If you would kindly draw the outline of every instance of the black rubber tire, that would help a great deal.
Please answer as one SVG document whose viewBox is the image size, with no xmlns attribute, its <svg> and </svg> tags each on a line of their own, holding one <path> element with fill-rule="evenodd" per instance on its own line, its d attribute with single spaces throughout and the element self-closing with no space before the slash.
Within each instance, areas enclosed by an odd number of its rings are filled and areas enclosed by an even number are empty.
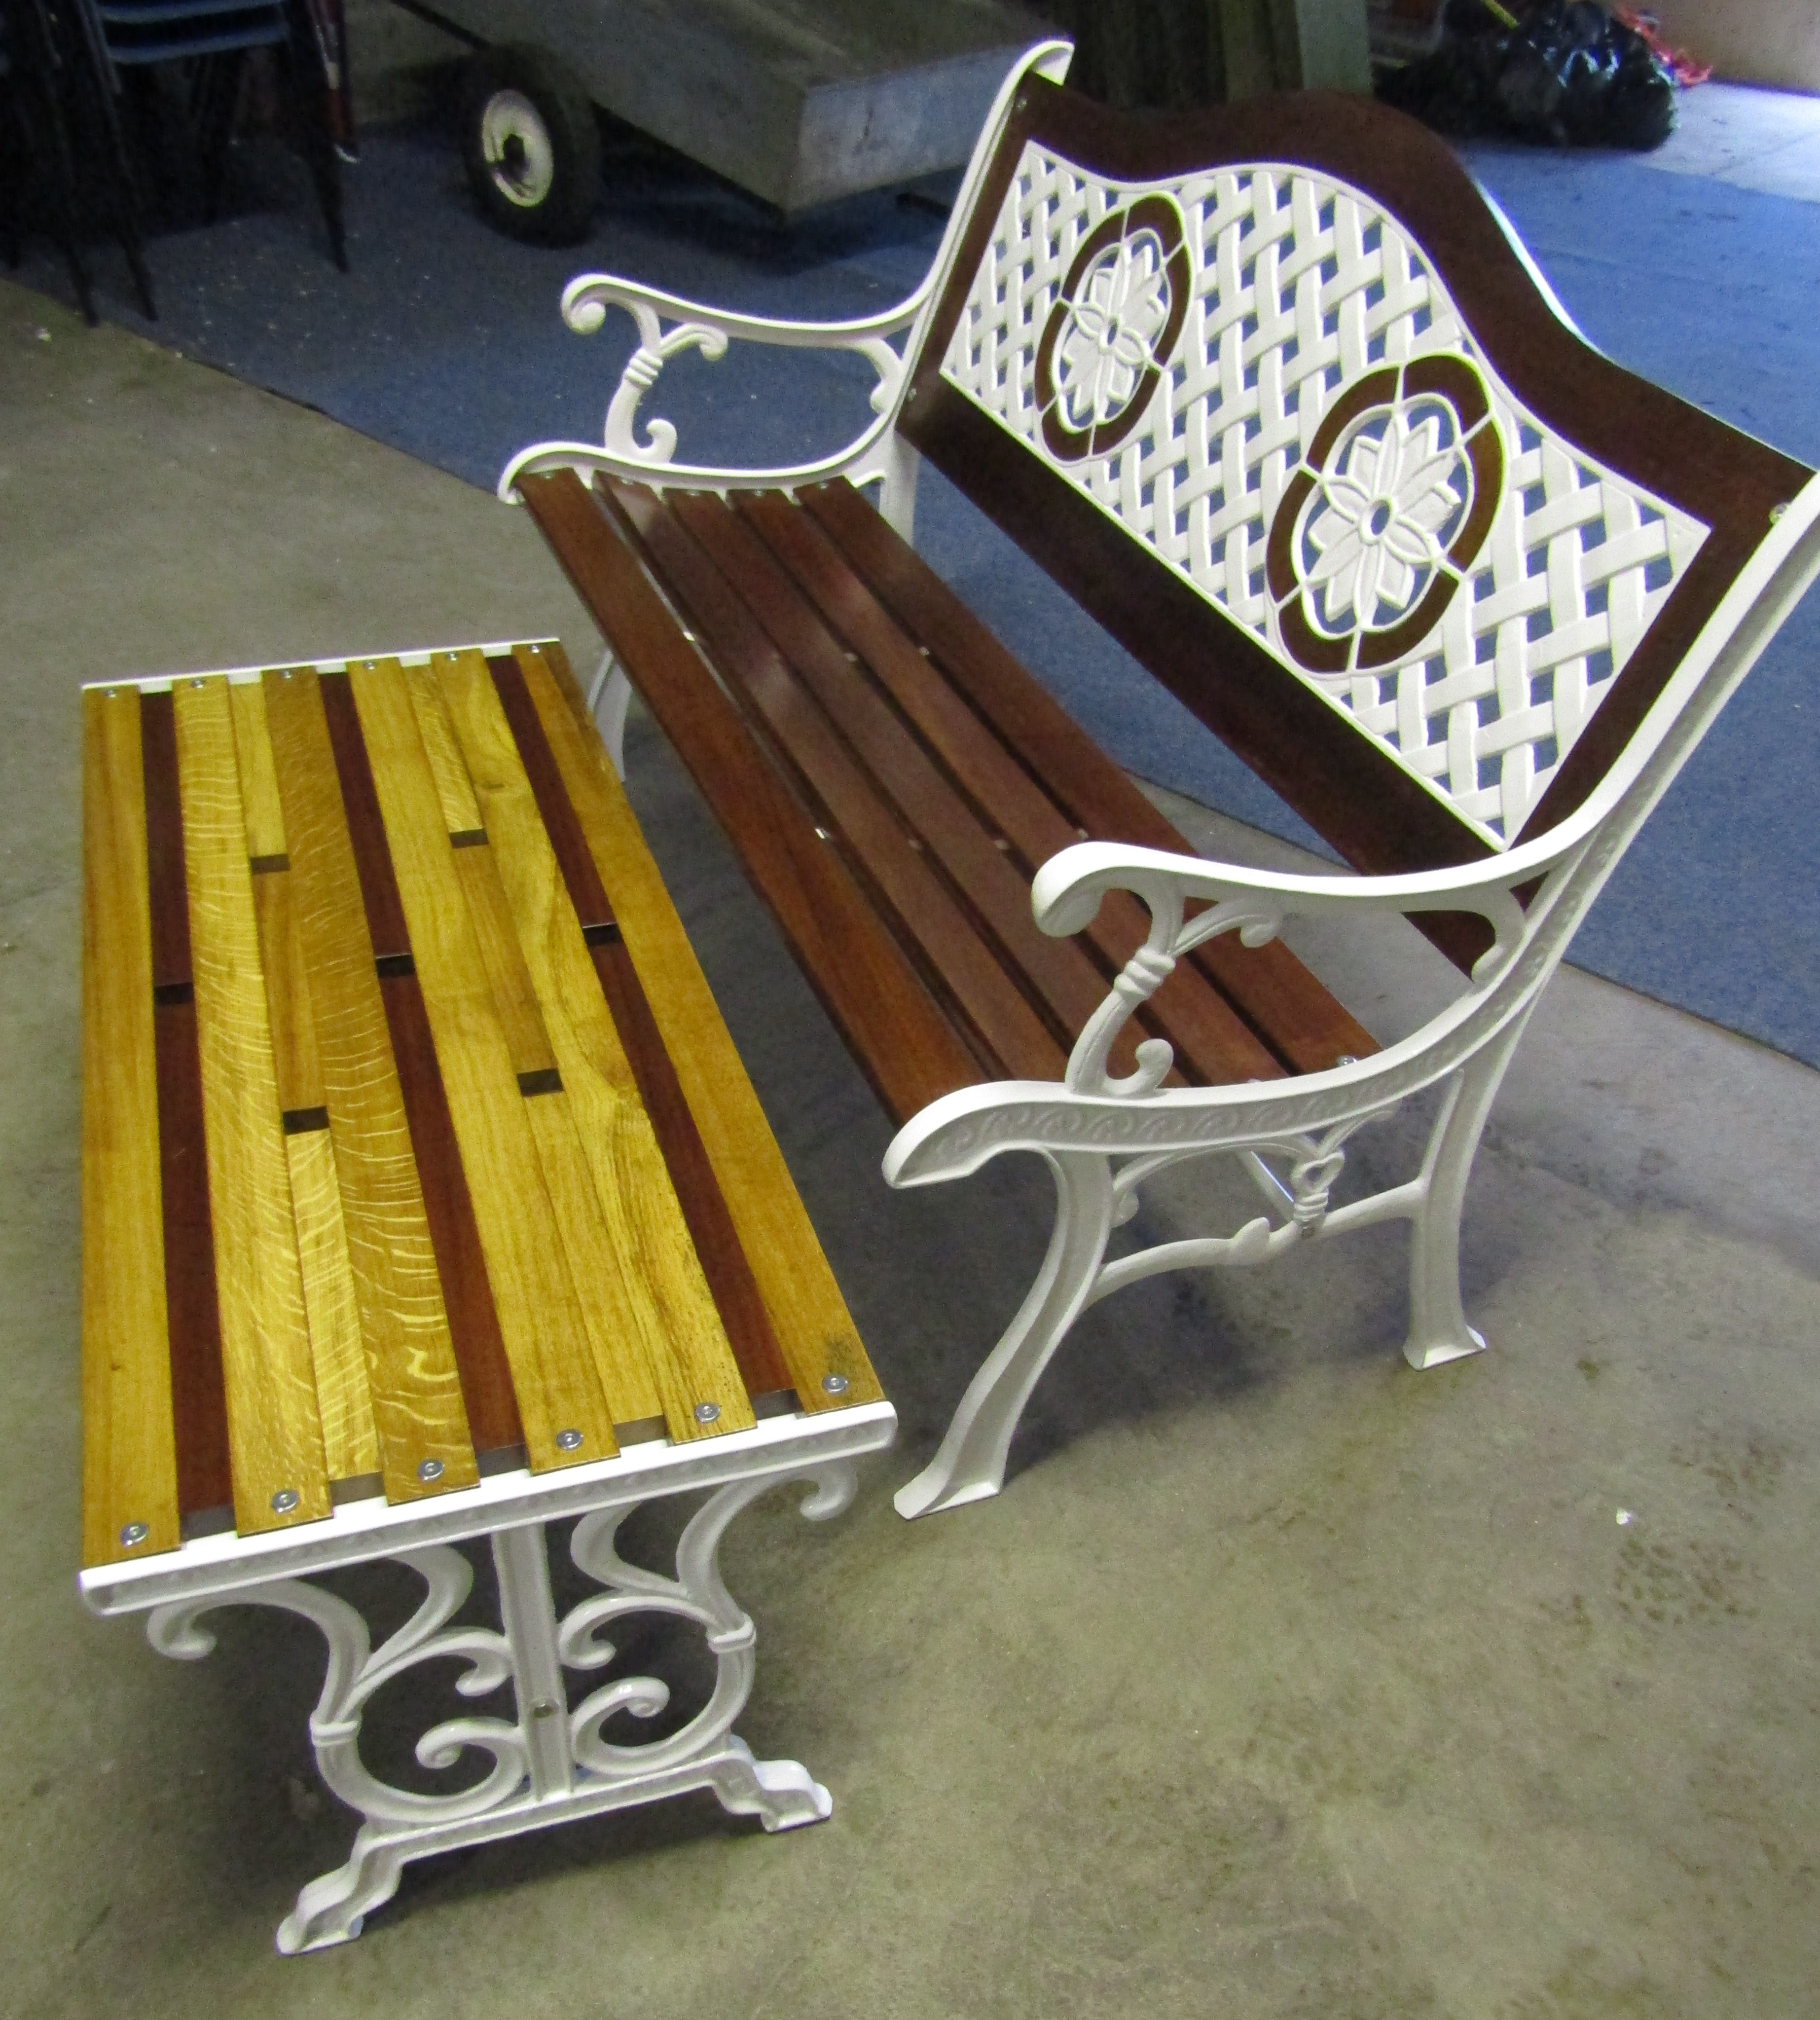
<svg viewBox="0 0 1820 2020">
<path fill-rule="evenodd" d="M 543 244 L 572 244 L 587 234 L 600 192 L 601 145 L 594 108 L 577 82 L 553 57 L 536 49 L 502 45 L 479 52 L 469 65 L 461 110 L 462 151 L 470 185 L 485 216 L 509 235 Z"/>
</svg>

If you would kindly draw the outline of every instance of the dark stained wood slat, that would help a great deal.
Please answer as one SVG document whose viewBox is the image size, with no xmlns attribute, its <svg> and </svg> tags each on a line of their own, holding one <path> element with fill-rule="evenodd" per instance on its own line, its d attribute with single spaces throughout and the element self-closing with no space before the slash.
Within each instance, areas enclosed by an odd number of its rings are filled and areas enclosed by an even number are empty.
<svg viewBox="0 0 1820 2020">
<path fill-rule="evenodd" d="M 228 1507 L 233 1499 L 218 1295 L 203 1124 L 201 1065 L 192 987 L 187 888 L 173 699 L 169 692 L 143 694 L 140 707 L 146 812 L 161 1182 L 164 1226 L 165 1278 L 180 1513 L 186 1518 Z"/>
<path fill-rule="evenodd" d="M 711 643 L 716 666 L 744 696 L 754 721 L 823 809 L 823 816 L 895 919 L 906 946 L 921 957 L 928 982 L 949 1001 L 1008 1077 L 1059 1080 L 1066 1063 L 1064 1048 L 979 938 L 972 923 L 915 848 L 905 830 L 878 801 L 823 714 L 765 635 L 740 595 L 663 500 L 645 487 L 608 484 L 610 494 L 637 532 L 672 595 L 687 607 L 697 633 Z"/>
<path fill-rule="evenodd" d="M 862 659 L 979 807 L 990 811 L 1030 874 L 1082 835 L 1028 770 L 976 714 L 867 587 L 817 520 L 779 492 L 736 493 L 736 507 L 758 530 L 833 629 Z M 1278 1077 L 1281 1062 L 1197 968 L 1190 963 L 1179 967 L 1140 1014 L 1143 1026 L 1168 1040 L 1197 1079 L 1216 1083 Z M 1146 935 L 1149 921 L 1141 904 L 1125 893 L 1110 892 L 1084 935 L 1110 975 L 1117 972 Z M 1028 890 L 1023 888 L 1023 911 L 1029 921 Z"/>
<path fill-rule="evenodd" d="M 874 594 L 920 643 L 928 646 L 949 678 L 1059 798 L 1074 823 L 1092 836 L 1182 854 L 1193 854 L 1184 839 L 917 555 L 848 484 L 842 481 L 805 489 L 801 502 L 835 541 Z M 1366 1056 L 1379 1048 L 1288 950 L 1275 943 L 1254 950 L 1228 939 L 1201 950 L 1193 959 L 1262 1038 L 1295 1071 L 1324 1070 L 1342 1055 Z"/>
<path fill-rule="evenodd" d="M 489 670 L 571 900 L 585 931 L 594 928 L 589 952 L 612 1020 L 670 1175 L 686 1226 L 750 1397 L 767 1395 L 790 1386 L 789 1375 L 752 1271 L 630 954 L 618 936 L 610 904 L 517 662 L 503 657 L 489 661 Z"/>
<path fill-rule="evenodd" d="M 1065 1048 L 1105 999 L 1105 979 L 1077 943 L 1043 934 L 1032 917 L 1028 884 L 999 845 L 1006 839 L 997 823 L 985 824 L 852 660 L 792 578 L 740 515 L 713 493 L 676 500 L 674 511 L 745 601 L 801 685 L 810 692 L 869 775 L 875 790 L 890 801 L 1010 958 L 1010 970 Z"/>
<path fill-rule="evenodd" d="M 525 478 L 519 489 L 529 511 L 733 843 L 835 1025 L 842 1031 L 886 1110 L 901 1122 L 944 1093 L 987 1077 L 980 1063 L 930 1001 L 904 953 L 884 930 L 839 858 L 815 836 L 813 824 L 765 763 L 756 760 L 745 725 L 678 629 L 632 543 L 572 471 Z"/>
<path fill-rule="evenodd" d="M 343 674 L 322 678 L 320 691 L 369 928 L 380 973 L 380 992 L 442 1292 L 470 1437 L 477 1457 L 523 1444 L 523 1432 L 474 1214 L 420 987 L 409 968 L 409 939 L 351 686 Z"/>
</svg>

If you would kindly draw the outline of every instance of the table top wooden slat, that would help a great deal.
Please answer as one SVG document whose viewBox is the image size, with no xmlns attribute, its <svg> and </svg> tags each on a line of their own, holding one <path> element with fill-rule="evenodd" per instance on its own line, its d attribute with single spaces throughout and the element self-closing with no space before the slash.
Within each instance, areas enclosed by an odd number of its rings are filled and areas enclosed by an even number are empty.
<svg viewBox="0 0 1820 2020">
<path fill-rule="evenodd" d="M 173 695 L 182 806 L 197 1029 L 237 1530 L 243 1535 L 325 1517 L 330 1503 L 249 866 L 245 816 L 239 790 L 233 710 L 224 678 L 180 681 Z"/>
<path fill-rule="evenodd" d="M 604 1285 L 609 1354 L 637 1378 L 637 1404 L 620 1403 L 621 1385 L 608 1381 L 619 1424 L 660 1415 L 671 1438 L 688 1439 L 752 1422 L 746 1386 L 625 1045 L 607 1003 L 544 816 L 485 659 L 476 652 L 440 664 L 438 672 L 456 737 L 472 778 L 510 914 L 554 1049 L 563 1090 L 547 1115 L 541 1101 L 530 1112 L 551 1143 L 576 1146 L 560 1166 L 578 1176 L 583 1208 L 576 1223 L 585 1240 L 572 1252 L 579 1281 Z M 706 1425 L 695 1415 L 696 1405 L 712 1401 L 721 1415 Z"/>
<path fill-rule="evenodd" d="M 1094 837 L 1193 854 L 1172 827 L 909 546 L 900 540 L 850 485 L 837 481 L 804 489 L 801 503 L 826 530 L 875 596 L 939 661 L 945 673 L 1013 749 L 1023 753 L 1076 825 Z M 1298 1072 L 1327 1070 L 1343 1054 L 1363 1058 L 1379 1049 L 1376 1042 L 1281 943 L 1249 950 L 1229 936 L 1198 950 L 1192 958 L 1284 1064 Z"/>
<path fill-rule="evenodd" d="M 285 1142 L 325 1464 L 331 1486 L 369 1480 L 383 1490 L 379 1444 L 330 1132 L 326 1127 L 287 1135 Z"/>
<path fill-rule="evenodd" d="M 256 680 L 231 682 L 229 690 L 248 853 L 256 869 L 276 867 L 285 859 L 285 842 L 282 812 L 267 721 L 263 685 Z"/>
<path fill-rule="evenodd" d="M 859 657 L 964 790 L 995 822 L 1019 859 L 1023 915 L 1030 926 L 1029 880 L 1044 862 L 1085 836 L 861 579 L 816 518 L 780 492 L 735 493 L 736 507 L 759 532 L 838 638 Z M 1147 1033 L 1167 1039 L 1191 1077 L 1215 1083 L 1281 1077 L 1283 1066 L 1234 1009 L 1191 964 L 1179 966 L 1134 1020 Z M 1082 936 L 1102 963 L 1101 992 L 1147 934 L 1148 915 L 1128 893 L 1110 893 Z M 1115 1057 L 1114 1070 L 1128 1070 L 1130 1062 Z"/>
<path fill-rule="evenodd" d="M 435 784 L 443 818 L 452 839 L 469 841 L 484 833 L 483 819 L 468 772 L 449 719 L 433 664 L 407 664 L 402 667 L 402 678 L 409 692 Z"/>
<path fill-rule="evenodd" d="M 454 1273 L 435 1246 L 387 1012 L 379 977 L 318 678 L 314 671 L 269 672 L 263 681 L 289 854 L 297 900 L 294 911 L 305 967 L 366 1373 L 387 1499 L 407 1500 L 472 1484 L 478 1477 L 470 1418 L 477 1438 L 489 1428 L 500 1444 L 516 1444 L 519 1431 L 489 1299 L 484 1322 L 500 1375 L 492 1388 L 459 1370 L 439 1261 Z M 441 1470 L 427 1481 L 420 1471 L 430 1461 Z M 463 1394 L 471 1386 L 481 1408 Z"/>
<path fill-rule="evenodd" d="M 85 1426 L 83 1560 L 86 1566 L 176 1549 L 181 1539 L 163 1249 L 157 1049 L 154 1008 L 144 794 L 138 691 L 123 687 L 111 696 L 92 688 L 83 696 L 84 787 L 82 1215 L 82 1398 Z"/>
<path fill-rule="evenodd" d="M 558 648 L 517 652 L 526 688 L 619 926 L 625 953 L 636 975 L 757 1286 L 801 1408 L 813 1412 L 883 1400 L 883 1393 L 775 1139 L 682 926 L 598 739 L 586 725 L 586 710 Z"/>
<path fill-rule="evenodd" d="M 422 995 L 486 1266 L 532 1470 L 537 1472 L 600 1459 L 618 1451 L 612 1413 L 600 1381 L 579 1299 L 563 1246 L 549 1240 L 554 1206 L 464 895 L 432 771 L 409 694 L 395 661 L 355 663 L 349 676 Z"/>
</svg>

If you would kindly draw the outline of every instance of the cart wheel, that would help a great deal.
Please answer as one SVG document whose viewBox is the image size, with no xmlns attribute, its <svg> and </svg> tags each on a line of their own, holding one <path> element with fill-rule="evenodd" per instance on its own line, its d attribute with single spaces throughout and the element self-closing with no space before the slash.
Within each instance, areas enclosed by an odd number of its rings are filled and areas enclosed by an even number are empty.
<svg viewBox="0 0 1820 2020">
<path fill-rule="evenodd" d="M 498 227 L 521 239 L 555 244 L 573 242 L 586 233 L 599 194 L 601 166 L 599 135 L 593 107 L 579 85 L 554 60 L 538 50 L 503 46 L 480 52 L 471 64 L 462 118 L 463 150 L 468 179 L 482 211 Z"/>
</svg>

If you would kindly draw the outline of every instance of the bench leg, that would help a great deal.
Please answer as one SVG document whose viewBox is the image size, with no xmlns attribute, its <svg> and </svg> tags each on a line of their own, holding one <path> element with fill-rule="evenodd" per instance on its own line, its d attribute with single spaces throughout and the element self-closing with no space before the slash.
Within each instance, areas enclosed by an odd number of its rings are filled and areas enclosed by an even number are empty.
<svg viewBox="0 0 1820 2020">
<path fill-rule="evenodd" d="M 629 678 L 609 649 L 604 652 L 590 685 L 587 703 L 617 775 L 623 782 L 625 773 L 623 749 L 624 728 L 632 691 Z"/>
<path fill-rule="evenodd" d="M 224 1604 L 277 1606 L 314 1621 L 329 1644 L 328 1670 L 311 1728 L 318 1768 L 330 1790 L 364 1818 L 346 1864 L 307 1885 L 277 1934 L 277 1948 L 290 1955 L 357 1938 L 366 1914 L 392 1896 L 407 1861 L 707 1786 L 730 1811 L 756 1815 L 772 1832 L 820 1821 L 831 1814 L 829 1793 L 796 1761 L 759 1761 L 730 1730 L 752 1688 L 755 1637 L 752 1622 L 728 1593 L 717 1564 L 721 1539 L 732 1518 L 760 1494 L 788 1479 L 813 1486 L 803 1513 L 818 1520 L 841 1512 L 854 1491 L 851 1462 L 826 1460 L 721 1486 L 695 1513 L 680 1539 L 674 1578 L 624 1562 L 616 1550 L 616 1533 L 635 1502 L 583 1516 L 570 1539 L 574 1563 L 603 1589 L 558 1619 L 552 1600 L 543 1524 L 534 1523 L 495 1532 L 489 1539 L 499 1582 L 500 1628 L 449 1625 L 471 1588 L 472 1567 L 459 1550 L 439 1543 L 398 1556 L 424 1582 L 425 1597 L 412 1619 L 376 1650 L 359 1611 L 338 1595 L 301 1580 L 282 1579 L 165 1605 L 151 1613 L 147 1637 L 162 1653 L 194 1660 L 215 1645 L 200 1617 Z M 425 1732 L 415 1750 L 425 1768 L 449 1768 L 470 1748 L 492 1757 L 492 1768 L 474 1785 L 452 1795 L 405 1790 L 373 1777 L 360 1757 L 360 1727 L 368 1700 L 384 1684 L 418 1663 L 449 1657 L 467 1666 L 455 1688 L 470 1698 L 513 1687 L 514 1714 L 451 1719 Z M 710 1701 L 677 1732 L 641 1743 L 617 1744 L 604 1735 L 616 1718 L 653 1719 L 668 1705 L 669 1687 L 656 1676 L 622 1676 L 571 1705 L 564 1671 L 603 1669 L 616 1659 L 608 1630 L 627 1615 L 665 1613 L 699 1628 L 717 1662 Z"/>
<path fill-rule="evenodd" d="M 1001 1488 L 1010 1442 L 1026 1403 L 1048 1363 L 1086 1302 L 1098 1277 L 1113 1225 L 1114 1200 L 1111 1163 L 1104 1155 L 1075 1152 L 1043 1153 L 1057 1183 L 1058 1208 L 1054 1231 L 1041 1270 L 1018 1313 L 971 1382 L 933 1461 L 896 1493 L 893 1506 L 906 1519 L 996 1495 Z"/>
<path fill-rule="evenodd" d="M 1462 1067 L 1449 1088 L 1429 1138 L 1419 1183 L 1419 1200 L 1411 1217 L 1411 1327 L 1404 1351 L 1409 1364 L 1420 1371 L 1484 1350 L 1486 1341 L 1466 1321 L 1459 1285 L 1459 1233 L 1466 1188 L 1480 1137 L 1503 1075 L 1528 1019 L 1527 1011 Z"/>
</svg>

